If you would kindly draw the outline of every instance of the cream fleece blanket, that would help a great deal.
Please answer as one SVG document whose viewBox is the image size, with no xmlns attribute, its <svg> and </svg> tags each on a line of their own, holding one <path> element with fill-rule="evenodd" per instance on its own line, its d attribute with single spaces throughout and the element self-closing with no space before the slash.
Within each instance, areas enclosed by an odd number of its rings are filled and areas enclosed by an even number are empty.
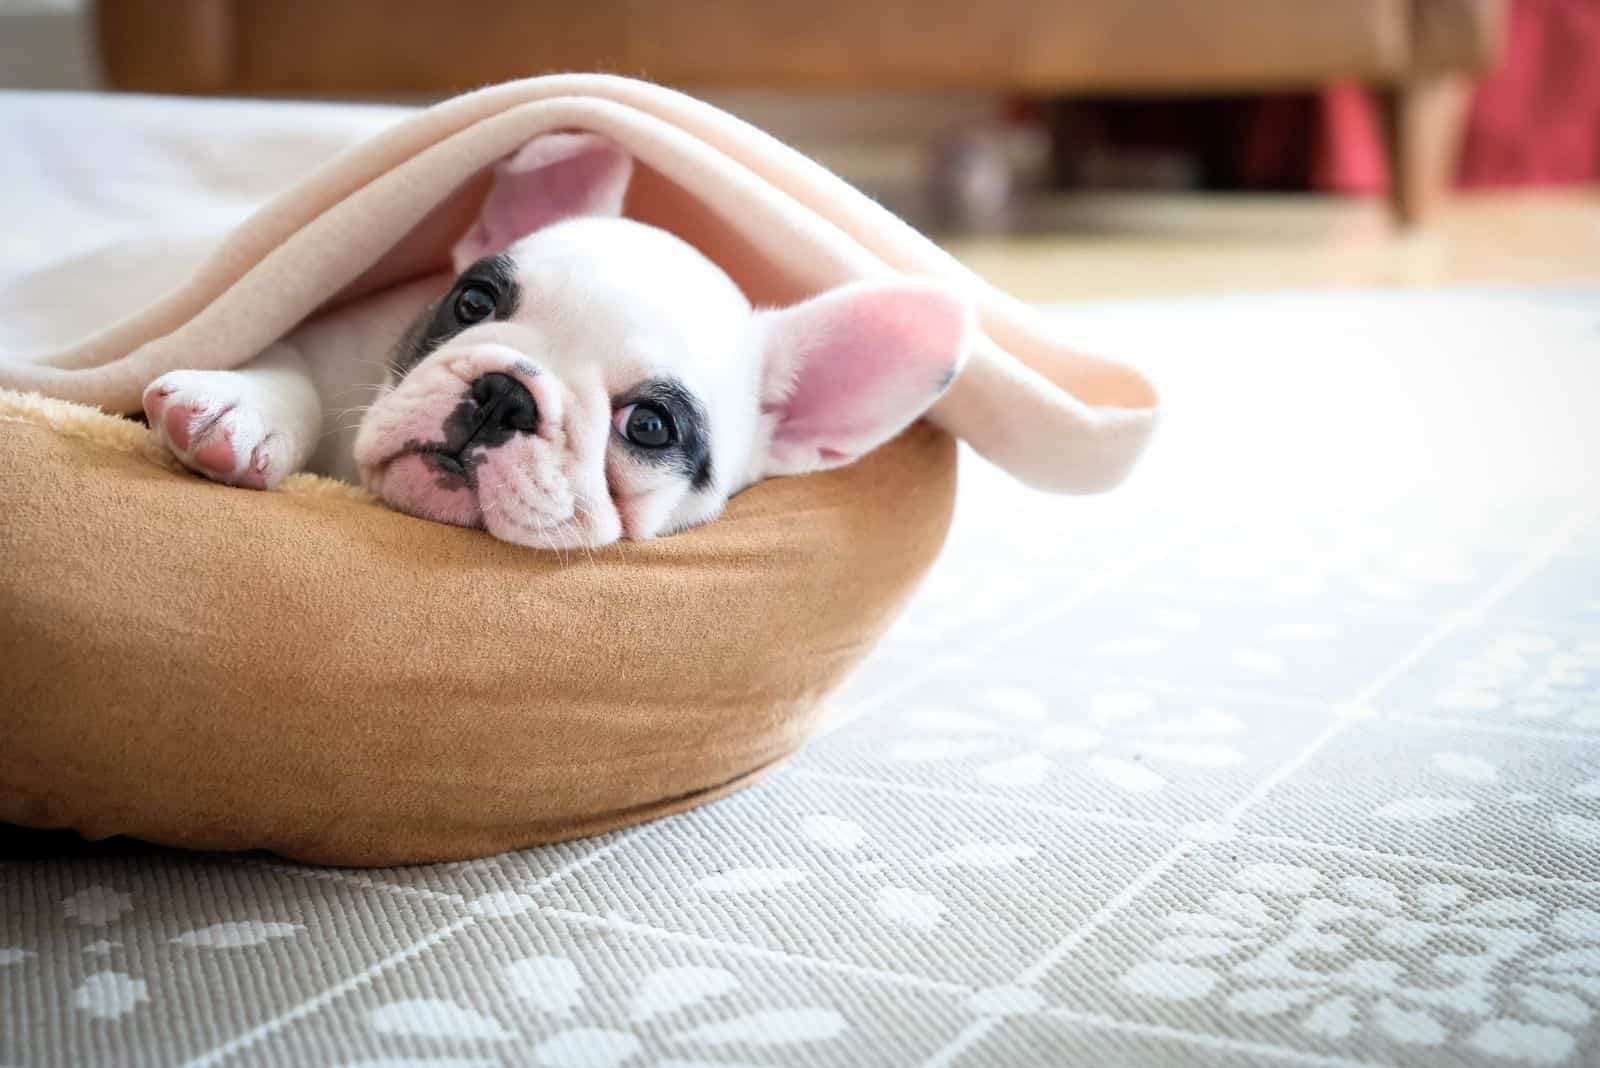
<svg viewBox="0 0 1600 1068">
<path fill-rule="evenodd" d="M 493 86 L 402 117 L 376 112 L 331 121 L 300 109 L 328 144 L 356 143 L 306 174 L 280 174 L 289 187 L 217 239 L 220 211 L 134 246 L 88 241 L 77 258 L 0 278 L 0 385 L 122 411 L 135 411 L 144 385 L 169 369 L 238 367 L 312 315 L 341 313 L 360 300 L 448 266 L 447 248 L 467 227 L 485 190 L 487 168 L 535 136 L 553 130 L 588 130 L 611 138 L 633 153 L 639 164 L 624 212 L 677 233 L 717 261 L 759 303 L 787 304 L 849 281 L 898 273 L 939 279 L 969 296 L 983 328 L 971 360 L 930 417 L 1032 487 L 1059 492 L 1089 492 L 1115 485 L 1142 451 L 1155 424 L 1156 397 L 1149 383 L 1125 366 L 1076 352 L 1058 339 L 1030 309 L 976 277 L 910 227 L 821 166 L 761 131 L 701 101 L 652 84 L 602 75 L 556 75 Z M 63 107 L 60 98 L 13 95 L 0 108 L 15 117 L 12 164 L 95 197 L 98 187 L 81 176 L 99 170 L 116 190 L 131 173 L 167 204 L 227 202 L 227 190 L 204 186 L 208 178 L 249 185 L 248 160 L 283 169 L 272 140 L 226 127 L 162 130 L 146 123 L 141 138 L 102 122 L 103 138 L 67 137 L 39 115 Z M 127 308 L 128 293 L 146 294 L 174 278 L 169 291 Z M 281 109 L 263 127 L 288 136 Z M 184 166 L 186 155 L 210 160 L 210 171 Z M 251 152 L 229 157 L 229 140 L 248 143 Z"/>
</svg>

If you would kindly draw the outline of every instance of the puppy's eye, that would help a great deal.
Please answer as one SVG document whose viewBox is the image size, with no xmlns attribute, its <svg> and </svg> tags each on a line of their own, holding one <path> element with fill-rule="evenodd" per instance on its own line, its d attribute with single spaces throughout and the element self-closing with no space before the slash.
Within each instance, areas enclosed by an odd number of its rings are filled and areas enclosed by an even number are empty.
<svg viewBox="0 0 1600 1068">
<path fill-rule="evenodd" d="M 641 448 L 658 449 L 668 446 L 675 440 L 675 430 L 670 416 L 664 408 L 649 402 L 640 402 L 618 410 L 614 418 L 615 427 L 628 441 Z"/>
<path fill-rule="evenodd" d="M 494 315 L 496 308 L 496 298 L 492 291 L 482 285 L 471 285 L 461 291 L 455 300 L 453 311 L 456 319 L 464 325 L 472 325 L 483 321 Z"/>
</svg>

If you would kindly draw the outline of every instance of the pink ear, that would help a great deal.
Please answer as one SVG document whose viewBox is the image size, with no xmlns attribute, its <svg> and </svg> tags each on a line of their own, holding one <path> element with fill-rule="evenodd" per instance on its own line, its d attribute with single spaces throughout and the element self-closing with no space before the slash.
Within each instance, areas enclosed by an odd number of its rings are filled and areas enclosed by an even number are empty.
<svg viewBox="0 0 1600 1068">
<path fill-rule="evenodd" d="M 797 474 L 846 464 L 886 441 L 917 419 L 939 398 L 963 366 L 971 344 L 973 312 L 963 299 L 931 282 L 906 281 L 853 283 L 786 310 L 768 314 L 762 411 L 777 417 L 765 468 L 766 475 Z"/>
<path fill-rule="evenodd" d="M 619 146 L 601 136 L 587 133 L 555 133 L 538 136 L 514 154 L 495 165 L 493 185 L 472 228 L 451 250 L 457 272 L 484 256 L 499 252 L 524 236 L 561 219 L 581 215 L 619 215 L 632 169 L 632 160 Z"/>
</svg>

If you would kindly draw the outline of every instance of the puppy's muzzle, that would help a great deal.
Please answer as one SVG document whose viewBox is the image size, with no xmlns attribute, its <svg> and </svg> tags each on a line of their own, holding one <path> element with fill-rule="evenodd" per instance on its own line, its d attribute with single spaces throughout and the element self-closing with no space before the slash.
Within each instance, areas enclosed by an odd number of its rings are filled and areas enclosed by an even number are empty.
<svg viewBox="0 0 1600 1068">
<path fill-rule="evenodd" d="M 454 474 L 461 474 L 469 463 L 468 456 L 475 451 L 495 448 L 520 433 L 533 434 L 539 429 L 539 411 L 535 399 L 526 387 L 510 375 L 496 372 L 484 375 L 473 382 L 462 401 L 446 422 L 444 441 L 439 449 L 431 451 L 430 458 L 436 466 Z"/>
</svg>

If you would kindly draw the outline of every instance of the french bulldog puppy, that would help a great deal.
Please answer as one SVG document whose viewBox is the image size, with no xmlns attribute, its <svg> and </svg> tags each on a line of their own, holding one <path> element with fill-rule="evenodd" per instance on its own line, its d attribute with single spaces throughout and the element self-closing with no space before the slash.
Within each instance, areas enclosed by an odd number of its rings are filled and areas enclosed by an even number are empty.
<svg viewBox="0 0 1600 1068">
<path fill-rule="evenodd" d="M 633 162 L 618 146 L 594 134 L 560 133 L 539 137 L 499 164 L 479 218 L 453 251 L 457 277 L 441 295 L 434 281 L 423 313 L 402 330 L 399 309 L 414 313 L 419 297 L 413 287 L 310 322 L 237 371 L 172 371 L 151 382 L 142 399 L 152 432 L 188 469 L 225 484 L 268 490 L 292 471 L 309 470 L 359 481 L 395 509 L 429 519 L 483 529 L 505 541 L 551 549 L 591 547 L 673 533 L 715 518 L 731 495 L 767 477 L 806 473 L 846 464 L 893 437 L 927 410 L 960 371 L 970 346 L 973 316 L 965 301 L 932 283 L 901 279 L 856 283 L 783 309 L 756 309 L 718 265 L 668 232 L 619 217 Z M 372 400 L 356 423 L 347 417 L 362 392 Z M 376 336 L 393 350 L 370 351 Z"/>
</svg>

